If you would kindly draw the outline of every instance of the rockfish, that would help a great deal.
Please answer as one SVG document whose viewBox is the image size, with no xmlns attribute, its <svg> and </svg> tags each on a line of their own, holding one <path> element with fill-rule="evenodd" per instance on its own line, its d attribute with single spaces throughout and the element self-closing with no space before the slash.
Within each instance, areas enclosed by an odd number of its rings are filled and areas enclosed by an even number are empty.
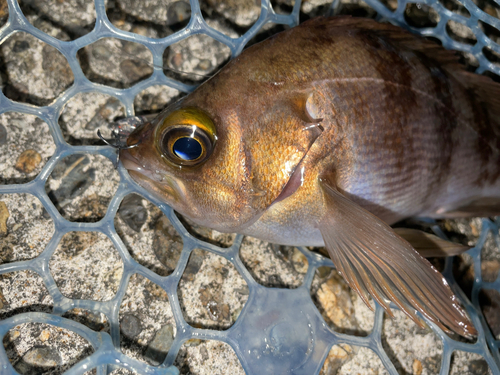
<svg viewBox="0 0 500 375">
<path fill-rule="evenodd" d="M 367 19 L 339 17 L 315 19 L 276 35 L 247 49 L 193 92 L 133 132 L 126 143 L 138 146 L 121 152 L 121 161 L 137 183 L 196 223 L 224 232 L 238 232 L 283 245 L 325 246 L 338 271 L 369 306 L 369 294 L 392 316 L 389 306 L 390 300 L 418 324 L 416 310 L 445 330 L 468 336 L 476 334 L 476 330 L 443 277 L 413 246 L 388 226 L 407 217 L 421 216 L 441 218 L 500 214 L 500 85 L 487 78 L 464 71 L 454 54 L 431 42 L 394 26 Z"/>
</svg>

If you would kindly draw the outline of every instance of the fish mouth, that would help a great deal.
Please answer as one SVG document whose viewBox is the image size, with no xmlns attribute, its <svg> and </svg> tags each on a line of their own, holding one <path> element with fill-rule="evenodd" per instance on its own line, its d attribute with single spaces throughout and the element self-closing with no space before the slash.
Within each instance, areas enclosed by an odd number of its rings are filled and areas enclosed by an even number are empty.
<svg viewBox="0 0 500 375">
<path fill-rule="evenodd" d="M 152 192 L 158 198 L 163 201 L 166 201 L 166 198 L 171 198 L 167 203 L 173 204 L 171 203 L 182 201 L 185 199 L 186 195 L 184 187 L 175 177 L 150 170 L 145 165 L 141 165 L 139 161 L 126 150 L 122 150 L 120 154 L 120 159 L 123 165 L 133 180 L 139 185 L 147 190 Z"/>
</svg>

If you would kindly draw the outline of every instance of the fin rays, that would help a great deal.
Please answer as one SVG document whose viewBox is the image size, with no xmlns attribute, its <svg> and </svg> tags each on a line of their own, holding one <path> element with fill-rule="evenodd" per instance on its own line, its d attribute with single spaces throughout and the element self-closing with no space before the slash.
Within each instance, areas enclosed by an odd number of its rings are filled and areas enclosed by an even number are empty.
<svg viewBox="0 0 500 375">
<path fill-rule="evenodd" d="M 367 294 L 371 295 L 384 309 L 389 315 L 393 316 L 385 300 L 390 300 L 421 327 L 424 326 L 415 313 L 418 311 L 445 331 L 454 331 L 464 336 L 475 335 L 476 331 L 448 285 L 440 273 L 407 242 L 396 234 L 390 227 L 364 209 L 356 205 L 328 185 L 322 184 L 327 211 L 319 226 L 327 249 L 338 270 L 349 284 L 369 307 Z"/>
</svg>

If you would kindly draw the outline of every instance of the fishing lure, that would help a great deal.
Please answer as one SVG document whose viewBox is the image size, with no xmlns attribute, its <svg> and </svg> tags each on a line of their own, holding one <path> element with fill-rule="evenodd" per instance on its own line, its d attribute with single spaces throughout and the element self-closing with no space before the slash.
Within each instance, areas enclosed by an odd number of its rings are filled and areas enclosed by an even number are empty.
<svg viewBox="0 0 500 375">
<path fill-rule="evenodd" d="M 394 26 L 365 19 L 338 17 L 314 19 L 250 47 L 192 93 L 133 131 L 127 142 L 135 148 L 120 150 L 121 161 L 136 182 L 194 222 L 224 232 L 239 232 L 272 242 L 288 245 L 325 246 L 338 271 L 369 307 L 369 294 L 391 317 L 390 300 L 421 327 L 416 311 L 445 330 L 469 336 L 477 333 L 443 276 L 413 247 L 415 233 L 396 232 L 389 225 L 410 216 L 459 217 L 499 214 L 500 210 L 500 86 L 488 78 L 465 72 L 452 52 Z"/>
</svg>

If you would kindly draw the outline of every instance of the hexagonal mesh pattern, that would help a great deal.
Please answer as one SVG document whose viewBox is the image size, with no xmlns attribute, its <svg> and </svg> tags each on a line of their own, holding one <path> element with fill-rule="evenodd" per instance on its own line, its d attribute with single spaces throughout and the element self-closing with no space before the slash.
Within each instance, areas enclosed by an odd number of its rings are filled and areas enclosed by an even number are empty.
<svg viewBox="0 0 500 375">
<path fill-rule="evenodd" d="M 211 27 L 203 17 L 198 0 L 190 0 L 191 14 L 186 26 L 168 36 L 153 38 L 130 31 L 121 30 L 111 23 L 106 13 L 105 0 L 95 0 L 96 23 L 92 31 L 71 41 L 61 41 L 29 23 L 16 0 L 8 0 L 9 19 L 0 31 L 2 44 L 15 33 L 24 32 L 53 47 L 65 57 L 75 81 L 46 106 L 35 106 L 15 101 L 0 92 L 0 114 L 14 112 L 34 116 L 46 123 L 55 144 L 52 156 L 32 181 L 26 183 L 0 185 L 0 195 L 25 194 L 22 202 L 28 203 L 28 194 L 36 197 L 47 211 L 43 214 L 54 222 L 54 234 L 39 253 L 29 256 L 30 260 L 16 260 L 0 265 L 0 274 L 29 270 L 40 276 L 53 302 L 52 313 L 34 312 L 13 314 L 0 322 L 0 337 L 4 337 L 13 329 L 27 323 L 41 323 L 59 327 L 76 333 L 89 342 L 94 351 L 68 370 L 67 374 L 78 374 L 93 369 L 98 374 L 104 374 L 119 367 L 149 374 L 177 374 L 178 370 L 173 365 L 181 346 L 193 340 L 215 340 L 227 343 L 233 350 L 247 374 L 274 373 L 318 374 L 332 346 L 345 344 L 372 349 L 390 374 L 398 373 L 382 343 L 383 310 L 376 305 L 374 326 L 369 335 L 362 337 L 336 332 L 327 325 L 311 299 L 310 291 L 314 276 L 319 267 L 333 266 L 329 260 L 304 248 L 299 249 L 308 264 L 302 284 L 296 289 L 270 288 L 258 284 L 241 261 L 239 251 L 243 238 L 238 235 L 230 247 L 222 248 L 194 238 L 170 208 L 156 200 L 132 181 L 122 166 L 118 166 L 119 184 L 102 218 L 80 222 L 68 221 L 55 206 L 46 191 L 47 180 L 54 177 L 56 166 L 70 156 L 75 166 L 82 160 L 81 156 L 100 155 L 116 162 L 116 150 L 106 146 L 70 145 L 58 122 L 66 104 L 78 94 L 90 92 L 104 94 L 117 99 L 124 106 L 126 115 L 134 116 L 134 100 L 140 92 L 152 86 L 163 85 L 184 92 L 192 91 L 193 86 L 167 76 L 161 67 L 166 48 L 191 36 L 205 34 L 229 47 L 232 56 L 239 54 L 248 42 L 269 24 L 296 25 L 302 4 L 298 0 L 289 7 L 291 14 L 276 13 L 270 0 L 262 0 L 259 18 L 239 37 L 231 37 Z M 180 304 L 177 290 L 194 249 L 200 249 L 224 258 L 227 264 L 232 264 L 248 286 L 248 299 L 232 326 L 224 331 L 196 327 L 187 323 Z M 168 349 L 168 354 L 157 367 L 127 356 L 121 351 L 119 311 L 132 278 L 136 274 L 159 286 L 168 296 L 176 328 L 175 338 Z M 500 54 L 500 46 L 487 36 L 480 22 L 500 31 L 500 20 L 479 8 L 472 0 L 459 0 L 466 10 L 461 14 L 450 10 L 437 0 L 422 0 L 417 7 L 429 6 L 437 12 L 439 19 L 433 27 L 417 28 L 408 24 L 404 13 L 412 1 L 400 0 L 392 4 L 375 0 L 365 0 L 378 14 L 378 18 L 388 20 L 418 33 L 440 39 L 445 47 L 467 52 L 475 58 L 478 74 L 487 71 L 500 75 L 500 67 L 488 59 L 483 52 Z M 83 236 L 88 232 L 99 232 L 109 238 L 119 255 L 116 287 L 108 299 L 104 290 L 100 301 L 85 300 L 85 294 L 69 296 L 61 291 L 65 280 L 56 280 L 50 270 L 63 237 L 71 231 Z M 182 240 L 182 252 L 171 274 L 163 276 L 138 263 L 129 253 L 126 245 L 115 229 L 114 220 L 123 199 L 131 193 L 137 193 L 147 198 L 164 213 Z M 78 58 L 78 51 L 103 38 L 113 38 L 145 46 L 152 54 L 152 68 L 149 77 L 126 88 L 116 88 L 95 83 L 84 74 Z M 479 293 L 483 289 L 500 291 L 500 277 L 491 282 L 482 281 L 481 251 L 490 231 L 498 241 L 499 223 L 484 219 L 477 245 L 467 253 L 473 258 L 475 275 L 471 295 L 472 302 L 463 301 L 479 333 L 477 341 L 473 343 L 452 339 L 429 321 L 428 324 L 442 342 L 441 374 L 448 374 L 453 351 L 463 351 L 481 355 L 493 373 L 500 373 L 499 341 L 491 333 L 480 310 Z M 104 313 L 108 318 L 110 334 L 96 330 L 61 316 L 74 308 Z M 466 26 L 472 31 L 474 43 L 464 43 L 450 37 L 447 27 L 450 21 Z M 445 261 L 444 273 L 452 287 L 460 296 L 464 296 L 454 279 L 452 258 Z M 5 349 L 0 347 L 0 373 L 15 373 Z M 324 8 L 335 14 L 340 1 Z M 29 162 L 15 168 L 31 170 Z M 22 42 L 12 47 L 22 50 Z"/>
</svg>

